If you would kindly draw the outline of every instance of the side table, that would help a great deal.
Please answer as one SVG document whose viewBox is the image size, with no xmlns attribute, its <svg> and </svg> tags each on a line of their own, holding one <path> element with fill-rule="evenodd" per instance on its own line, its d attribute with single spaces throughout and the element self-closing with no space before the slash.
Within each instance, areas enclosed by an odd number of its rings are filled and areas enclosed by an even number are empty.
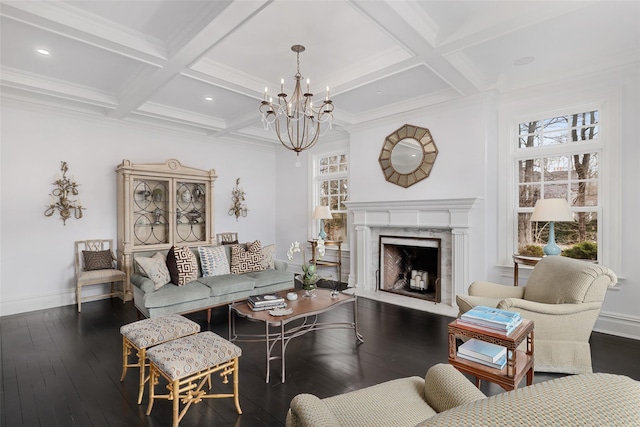
<svg viewBox="0 0 640 427">
<path fill-rule="evenodd" d="M 448 337 L 449 363 L 461 372 L 469 374 L 476 378 L 476 386 L 479 387 L 482 379 L 495 383 L 507 391 L 516 389 L 523 377 L 527 377 L 526 384 L 530 386 L 533 382 L 534 372 L 534 321 L 523 318 L 522 324 L 509 335 L 503 333 L 490 331 L 485 329 L 472 327 L 455 320 L 448 325 Z M 472 338 L 506 347 L 507 351 L 507 365 L 501 369 L 493 368 L 461 358 L 457 357 L 456 336 Z M 526 339 L 526 352 L 516 349 Z"/>
<path fill-rule="evenodd" d="M 520 264 L 528 266 L 534 266 L 543 258 L 537 257 L 527 256 L 516 254 L 512 256 L 514 263 L 514 286 L 518 286 L 518 273 L 519 273 L 518 269 Z"/>
<path fill-rule="evenodd" d="M 332 246 L 337 247 L 337 257 L 336 261 L 321 260 L 317 258 L 316 254 L 317 244 L 318 241 L 316 239 L 307 241 L 311 244 L 311 252 L 312 256 L 311 263 L 313 263 L 317 266 L 333 266 L 337 267 L 337 271 L 338 277 L 337 284 L 340 285 L 342 277 L 341 272 L 341 248 L 342 242 L 341 240 L 337 241 L 325 240 L 324 243 L 325 247 Z"/>
</svg>

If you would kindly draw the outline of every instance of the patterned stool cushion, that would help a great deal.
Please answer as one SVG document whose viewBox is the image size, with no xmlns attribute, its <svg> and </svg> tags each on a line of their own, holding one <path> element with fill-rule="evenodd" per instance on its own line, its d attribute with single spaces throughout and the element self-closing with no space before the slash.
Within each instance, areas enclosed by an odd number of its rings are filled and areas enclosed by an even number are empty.
<svg viewBox="0 0 640 427">
<path fill-rule="evenodd" d="M 200 332 L 200 325 L 178 314 L 167 316 L 147 319 L 123 325 L 120 329 L 120 333 L 124 336 L 139 349 L 144 349 L 182 337 Z"/>
<path fill-rule="evenodd" d="M 152 348 L 147 352 L 148 359 L 154 364 L 172 380 L 180 379 L 221 363 L 228 361 L 241 355 L 241 349 L 237 346 L 210 331 L 180 338 Z"/>
</svg>

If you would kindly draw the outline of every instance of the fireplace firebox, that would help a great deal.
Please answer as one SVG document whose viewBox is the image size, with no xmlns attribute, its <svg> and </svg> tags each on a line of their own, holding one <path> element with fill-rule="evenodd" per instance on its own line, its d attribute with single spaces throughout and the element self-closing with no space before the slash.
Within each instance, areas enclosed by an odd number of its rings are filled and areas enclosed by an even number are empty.
<svg viewBox="0 0 640 427">
<path fill-rule="evenodd" d="M 380 255 L 378 285 L 379 290 L 440 303 L 441 299 L 441 240 L 437 238 L 380 235 L 379 251 Z"/>
</svg>

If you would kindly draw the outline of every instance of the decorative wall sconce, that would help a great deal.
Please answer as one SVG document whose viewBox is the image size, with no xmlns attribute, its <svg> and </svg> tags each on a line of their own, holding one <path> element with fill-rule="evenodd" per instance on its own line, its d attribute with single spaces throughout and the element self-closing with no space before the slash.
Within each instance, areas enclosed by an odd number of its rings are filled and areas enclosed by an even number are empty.
<svg viewBox="0 0 640 427">
<path fill-rule="evenodd" d="M 59 172 L 56 181 L 52 184 L 57 187 L 50 193 L 50 204 L 44 213 L 46 217 L 51 217 L 57 210 L 66 227 L 66 220 L 70 218 L 72 210 L 75 218 L 79 220 L 83 216 L 82 212 L 83 208 L 79 199 L 70 201 L 69 196 L 76 196 L 79 194 L 75 178 L 68 179 L 66 175 L 68 168 L 67 162 L 61 161 L 61 175 Z"/>
<path fill-rule="evenodd" d="M 248 209 L 247 209 L 245 201 L 245 196 L 246 194 L 239 184 L 241 178 L 237 178 L 235 187 L 232 191 L 232 206 L 229 211 L 229 216 L 236 215 L 236 222 L 240 216 L 245 217 L 247 216 Z"/>
</svg>

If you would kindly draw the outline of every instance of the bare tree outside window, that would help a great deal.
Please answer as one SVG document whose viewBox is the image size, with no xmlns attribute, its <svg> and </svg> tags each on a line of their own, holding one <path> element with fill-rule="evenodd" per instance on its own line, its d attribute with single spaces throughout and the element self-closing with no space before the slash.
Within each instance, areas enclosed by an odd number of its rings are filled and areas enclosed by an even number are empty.
<svg viewBox="0 0 640 427">
<path fill-rule="evenodd" d="M 548 238 L 548 223 L 531 223 L 530 218 L 537 200 L 541 198 L 566 198 L 577 220 L 573 223 L 556 223 L 556 241 L 565 251 L 563 255 L 594 258 L 597 254 L 598 222 L 598 210 L 599 158 L 598 153 L 580 145 L 597 140 L 599 131 L 598 110 L 579 113 L 522 123 L 518 125 L 518 154 L 517 158 L 518 178 L 518 204 L 516 208 L 518 220 L 518 248 L 523 248 L 529 245 L 543 246 Z M 580 253 L 576 255 L 577 248 L 588 248 L 589 254 Z"/>
<path fill-rule="evenodd" d="M 332 219 L 324 221 L 325 229 L 328 240 L 341 240 L 346 243 L 348 239 L 347 230 L 347 209 L 343 202 L 348 201 L 348 159 L 347 154 L 339 154 L 319 158 L 316 173 L 317 194 L 318 198 L 317 204 L 325 206 L 329 206 L 332 214 Z"/>
</svg>

